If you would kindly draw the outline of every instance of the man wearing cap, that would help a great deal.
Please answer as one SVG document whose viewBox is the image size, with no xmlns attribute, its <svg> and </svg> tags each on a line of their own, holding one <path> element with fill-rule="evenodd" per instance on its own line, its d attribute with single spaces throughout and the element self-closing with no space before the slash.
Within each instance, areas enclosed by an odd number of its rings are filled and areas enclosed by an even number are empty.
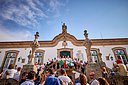
<svg viewBox="0 0 128 85">
<path fill-rule="evenodd" d="M 89 85 L 99 85 L 98 81 L 95 79 L 95 73 L 94 72 L 90 72 L 89 75 L 91 80 L 89 81 Z"/>
</svg>

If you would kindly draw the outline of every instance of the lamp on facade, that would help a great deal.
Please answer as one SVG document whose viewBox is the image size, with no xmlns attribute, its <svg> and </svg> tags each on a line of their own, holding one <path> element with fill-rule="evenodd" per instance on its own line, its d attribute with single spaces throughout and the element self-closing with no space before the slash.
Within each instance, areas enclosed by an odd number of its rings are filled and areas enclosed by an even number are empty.
<svg viewBox="0 0 128 85">
<path fill-rule="evenodd" d="M 18 61 L 19 63 L 22 59 L 21 55 L 18 59 Z"/>
<path fill-rule="evenodd" d="M 112 56 L 110 57 L 111 61 L 113 61 L 113 57 Z"/>
</svg>

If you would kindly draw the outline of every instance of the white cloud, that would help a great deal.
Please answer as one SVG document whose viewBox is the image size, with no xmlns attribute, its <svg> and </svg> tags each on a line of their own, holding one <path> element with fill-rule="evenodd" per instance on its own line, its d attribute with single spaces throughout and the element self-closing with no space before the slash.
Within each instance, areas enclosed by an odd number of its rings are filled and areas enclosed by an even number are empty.
<svg viewBox="0 0 128 85">
<path fill-rule="evenodd" d="M 15 2 L 12 0 L 9 2 L 9 1 L 5 3 L 1 9 L 1 11 L 0 16 L 1 16 L 6 20 L 11 20 L 15 22 L 20 25 L 27 27 L 32 26 L 30 27 L 34 27 L 38 26 L 39 22 L 37 19 L 38 17 L 42 18 L 47 17 L 42 10 L 39 9 L 41 8 L 38 8 L 36 3 L 33 2 L 33 0 L 26 0 L 25 3 L 21 2 L 23 3 L 18 3 L 18 1 L 16 0 Z M 16 5 L 16 1 L 17 3 L 19 5 Z M 39 0 L 37 0 L 38 2 L 39 4 Z"/>
<path fill-rule="evenodd" d="M 2 8 L 0 8 L 1 11 L 0 16 L 1 16 L 6 20 L 11 20 L 18 24 L 26 27 L 30 27 L 34 29 L 41 23 L 38 22 L 41 22 L 37 19 L 49 18 L 47 17 L 52 17 L 52 16 L 49 16 L 49 12 L 51 15 L 51 12 L 53 12 L 53 17 L 60 17 L 59 8 L 65 4 L 59 2 L 61 1 L 58 0 L 42 0 L 44 1 L 38 0 L 20 0 L 22 1 L 18 0 L 5 0 L 5 3 L 4 4 L 0 4 Z M 49 7 L 45 9 L 48 9 L 46 10 L 42 9 L 46 7 L 43 6 Z"/>
<path fill-rule="evenodd" d="M 0 27 L 0 42 L 5 41 L 26 41 L 33 40 L 34 36 L 33 38 L 33 34 L 32 34 L 28 31 L 24 31 L 14 32 L 10 31 L 2 26 L 1 24 Z"/>
<path fill-rule="evenodd" d="M 59 11 L 60 6 L 64 6 L 63 5 L 59 0 L 3 0 L 1 5 L 1 2 L 0 5 L 0 17 L 2 17 L 2 20 L 0 20 L 0 42 L 3 41 L 18 41 L 33 40 L 33 34 L 31 34 L 30 29 L 31 28 L 33 30 L 38 29 L 38 26 L 41 24 L 39 20 L 46 18 L 46 22 L 53 23 L 48 20 L 52 17 L 54 17 L 54 19 L 56 15 L 56 17 L 60 16 Z M 10 20 L 13 21 L 18 24 L 22 26 L 22 27 L 24 26 L 25 28 L 29 28 L 28 30 L 26 29 L 21 29 L 23 31 L 19 31 L 17 30 L 13 31 L 11 30 L 10 32 L 9 26 L 7 26 L 8 28 L 5 27 L 3 23 L 6 23 L 6 20 Z M 14 28 L 20 29 L 18 27 L 14 27 Z M 11 27 L 12 28 L 13 28 L 13 26 Z M 16 24 L 15 26 L 17 26 Z M 51 16 L 52 15 L 54 16 Z"/>
</svg>

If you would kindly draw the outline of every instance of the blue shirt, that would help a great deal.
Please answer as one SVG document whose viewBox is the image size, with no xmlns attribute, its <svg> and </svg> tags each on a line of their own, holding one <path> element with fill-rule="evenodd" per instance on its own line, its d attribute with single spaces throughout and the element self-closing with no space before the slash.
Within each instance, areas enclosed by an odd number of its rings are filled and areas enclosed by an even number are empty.
<svg viewBox="0 0 128 85">
<path fill-rule="evenodd" d="M 45 85 L 61 85 L 59 79 L 52 75 L 49 75 L 49 77 L 48 75 L 44 84 Z"/>
</svg>

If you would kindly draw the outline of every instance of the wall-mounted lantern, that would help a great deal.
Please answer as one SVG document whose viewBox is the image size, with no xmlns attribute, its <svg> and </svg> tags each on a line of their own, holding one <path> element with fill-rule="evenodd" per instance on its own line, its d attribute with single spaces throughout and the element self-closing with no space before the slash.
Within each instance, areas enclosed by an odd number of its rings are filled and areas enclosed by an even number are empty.
<svg viewBox="0 0 128 85">
<path fill-rule="evenodd" d="M 113 61 L 113 57 L 112 56 L 110 57 L 111 61 Z"/>
<path fill-rule="evenodd" d="M 18 61 L 19 63 L 22 59 L 21 55 L 18 59 Z"/>
</svg>

